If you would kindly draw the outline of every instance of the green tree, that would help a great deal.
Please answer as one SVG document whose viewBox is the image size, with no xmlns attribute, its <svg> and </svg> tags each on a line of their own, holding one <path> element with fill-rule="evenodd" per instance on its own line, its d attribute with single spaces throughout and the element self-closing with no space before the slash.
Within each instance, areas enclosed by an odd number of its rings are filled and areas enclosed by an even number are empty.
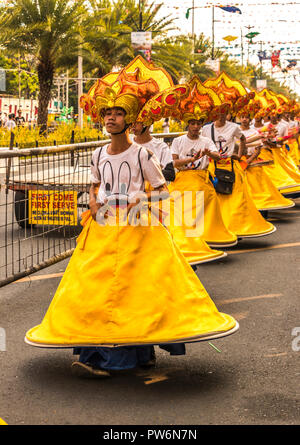
<svg viewBox="0 0 300 445">
<path fill-rule="evenodd" d="M 39 84 L 39 91 L 38 124 L 43 132 L 47 128 L 48 110 L 48 106 L 51 96 L 54 75 L 59 57 L 69 51 L 76 51 L 79 43 L 78 35 L 78 31 L 81 19 L 85 12 L 83 6 L 84 0 L 76 0 L 75 2 L 71 0 L 12 0 L 1 10 L 0 17 L 0 36 L 2 39 L 2 45 L 7 49 L 11 51 L 17 51 L 24 55 L 29 55 L 33 57 L 35 61 Z"/>
<path fill-rule="evenodd" d="M 38 85 L 38 81 L 37 74 L 31 65 L 32 65 L 31 60 L 20 59 L 20 66 L 19 63 L 19 58 L 14 56 L 8 57 L 0 52 L 0 68 L 6 69 L 6 93 L 11 95 L 18 96 L 19 94 L 19 86 L 20 88 L 20 95 L 26 99 L 33 98 L 37 96 L 39 86 Z"/>
<path fill-rule="evenodd" d="M 102 0 L 89 0 L 89 16 L 83 25 L 83 42 L 82 53 L 84 60 L 84 70 L 95 76 L 102 76 L 111 70 L 113 67 L 124 66 L 130 62 L 139 52 L 133 50 L 131 43 L 131 32 L 137 31 L 141 29 L 145 31 L 151 31 L 154 42 L 152 55 L 159 59 L 157 52 L 163 45 L 157 43 L 162 37 L 166 37 L 167 33 L 174 28 L 173 19 L 165 18 L 157 19 L 157 15 L 163 4 L 157 5 L 153 2 L 149 4 L 135 0 L 118 0 L 114 1 Z M 166 49 L 160 59 L 164 59 L 164 65 L 168 65 L 172 69 L 176 63 L 174 53 L 169 54 Z M 165 63 L 167 59 L 169 64 Z"/>
</svg>

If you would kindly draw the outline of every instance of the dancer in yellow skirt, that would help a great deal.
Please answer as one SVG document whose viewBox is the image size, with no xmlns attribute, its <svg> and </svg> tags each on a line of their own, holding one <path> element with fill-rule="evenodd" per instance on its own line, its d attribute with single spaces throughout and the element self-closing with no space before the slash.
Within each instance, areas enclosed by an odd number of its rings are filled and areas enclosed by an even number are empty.
<svg viewBox="0 0 300 445">
<path fill-rule="evenodd" d="M 226 114 L 221 112 L 216 114 L 214 122 L 204 127 L 202 132 L 203 136 L 210 137 L 219 147 L 222 158 L 216 165 L 218 168 L 233 171 L 235 179 L 231 194 L 224 194 L 218 193 L 223 219 L 228 228 L 240 238 L 263 236 L 273 233 L 276 229 L 272 224 L 264 219 L 257 209 L 251 197 L 245 174 L 240 165 L 239 160 L 245 151 L 245 137 L 242 133 L 240 127 L 235 123 L 226 121 Z M 240 141 L 238 152 L 235 148 L 236 141 Z"/>
<path fill-rule="evenodd" d="M 167 200 L 168 206 L 164 204 L 164 209 L 159 209 L 159 205 L 152 203 L 151 208 L 156 207 L 157 211 L 162 211 L 161 218 L 165 213 L 164 223 L 168 221 L 173 221 L 168 226 L 175 242 L 189 263 L 195 270 L 199 264 L 218 260 L 226 256 L 224 252 L 216 250 L 210 248 L 202 238 L 198 236 L 187 236 L 188 230 L 184 223 L 184 218 L 187 213 L 186 206 L 183 215 L 180 214 L 181 218 L 174 221 L 174 203 L 174 199 Z M 172 152 L 166 143 L 155 138 L 150 135 L 150 126 L 144 126 L 142 122 L 136 122 L 133 127 L 134 141 L 152 151 L 157 157 L 160 163 L 164 176 L 167 181 L 173 181 L 175 178 L 175 172 L 173 163 Z M 178 199 L 182 200 L 182 197 L 177 196 Z M 172 182 L 169 186 L 172 190 Z M 150 190 L 148 183 L 146 188 Z M 172 215 L 168 215 L 171 211 Z"/>
<path fill-rule="evenodd" d="M 265 161 L 270 162 L 269 164 L 264 166 L 264 170 L 268 175 L 275 187 L 283 194 L 294 193 L 300 191 L 300 187 L 286 171 L 276 160 L 274 156 L 275 144 L 272 144 L 270 140 L 268 142 L 267 131 L 267 122 L 268 116 L 271 112 L 270 108 L 264 107 L 258 111 L 254 117 L 254 124 L 252 128 L 254 128 L 258 131 L 265 130 L 261 135 L 265 134 L 266 136 L 263 141 L 263 145 L 260 151 L 260 158 Z"/>
<path fill-rule="evenodd" d="M 222 251 L 213 249 L 206 243 L 205 233 L 211 235 L 211 240 L 219 241 L 218 247 L 220 247 L 220 240 L 224 240 L 224 245 L 235 245 L 237 240 L 234 234 L 230 234 L 224 225 L 215 230 L 221 217 L 219 208 L 214 212 L 213 198 L 212 193 L 216 196 L 206 173 L 198 170 L 193 172 L 189 170 L 190 174 L 177 173 L 175 181 L 170 183 L 168 187 L 172 197 L 164 204 L 164 212 L 168 216 L 164 219 L 164 223 L 168 228 L 175 242 L 190 264 L 194 267 L 198 264 L 218 260 L 228 255 Z M 208 115 L 208 111 L 214 106 L 215 102 L 221 103 L 216 94 L 208 88 L 203 87 L 199 79 L 195 76 L 186 84 L 167 89 L 164 95 L 159 94 L 151 100 L 148 108 L 156 110 L 155 116 L 158 121 L 166 111 L 171 114 L 175 113 L 176 119 L 186 122 L 193 118 L 198 119 L 199 113 L 202 117 Z M 161 154 L 158 148 L 159 144 L 149 134 L 149 130 L 145 129 L 143 133 L 139 124 L 135 124 L 134 129 L 136 136 L 135 140 L 154 151 L 160 159 Z M 201 146 L 199 142 L 199 126 L 197 139 L 192 143 L 200 146 L 193 156 L 199 165 L 206 162 L 207 156 L 200 154 Z M 205 189 L 204 202 L 200 202 L 198 194 Z M 190 199 L 185 199 L 184 207 L 181 205 L 187 193 Z M 215 156 L 219 156 L 214 146 Z M 189 163 L 193 163 L 193 158 L 189 158 Z M 183 180 L 189 181 L 188 188 L 184 187 L 188 185 Z M 168 97 L 173 99 L 168 102 Z"/>
<path fill-rule="evenodd" d="M 263 168 L 264 162 L 258 162 L 258 159 L 262 145 L 261 140 L 247 144 L 247 138 L 250 139 L 255 136 L 262 137 L 255 128 L 250 128 L 250 122 L 255 111 L 250 105 L 242 109 L 242 110 L 237 116 L 241 123 L 241 130 L 246 139 L 247 151 L 245 166 L 246 176 L 252 198 L 258 210 L 263 211 L 283 209 L 289 208 L 295 205 L 293 201 L 286 198 L 278 191 Z"/>
<path fill-rule="evenodd" d="M 93 116 L 103 122 L 107 132 L 111 133 L 111 143 L 95 151 L 92 156 L 90 202 L 90 211 L 85 216 L 83 222 L 84 228 L 79 237 L 77 246 L 42 323 L 26 332 L 25 342 L 34 346 L 60 348 L 75 347 L 74 353 L 80 354 L 79 361 L 74 362 L 72 368 L 77 376 L 109 377 L 111 370 L 131 369 L 150 362 L 154 344 L 159 344 L 172 354 L 185 354 L 184 343 L 227 335 L 238 330 L 238 323 L 230 316 L 219 312 L 193 271 L 173 241 L 169 232 L 157 221 L 149 226 L 148 211 L 143 211 L 151 194 L 160 199 L 166 196 L 167 188 L 156 156 L 145 148 L 131 141 L 128 133 L 130 125 L 136 120 L 139 112 L 160 83 L 157 75 L 165 79 L 166 73 L 138 58 L 111 78 L 107 77 L 98 81 L 97 92 L 91 99 L 95 100 L 92 110 Z M 154 192 L 143 193 L 146 180 L 151 183 Z M 89 101 L 87 96 L 82 103 Z"/>
<path fill-rule="evenodd" d="M 287 140 L 287 144 L 289 147 L 289 155 L 292 159 L 294 163 L 298 168 L 299 170 L 300 163 L 300 159 L 299 146 L 297 138 L 298 138 L 298 133 L 296 123 L 293 119 L 291 111 L 293 105 L 290 105 L 286 107 L 284 113 L 283 111 L 281 122 L 286 123 L 287 127 L 287 132 L 291 134 L 291 137 Z"/>
<path fill-rule="evenodd" d="M 287 135 L 287 129 L 285 125 L 280 124 L 278 120 L 278 116 L 282 110 L 277 109 L 272 111 L 270 115 L 270 121 L 276 130 L 277 131 L 277 135 L 269 141 L 265 142 L 267 146 L 272 149 L 272 154 L 274 159 L 274 163 L 280 166 L 283 171 L 291 178 L 294 184 L 292 185 L 293 189 L 286 187 L 280 191 L 286 196 L 291 190 L 295 192 L 299 191 L 293 187 L 300 187 L 300 173 L 298 168 L 291 157 L 289 156 L 288 151 L 285 146 L 285 141 L 278 140 L 278 138 L 284 139 Z"/>
<path fill-rule="evenodd" d="M 188 134 L 174 139 L 171 147 L 175 166 L 179 171 L 174 182 L 169 187 L 169 191 L 178 191 L 183 194 L 186 190 L 203 192 L 204 220 L 204 228 L 202 238 L 211 246 L 219 248 L 232 246 L 237 244 L 237 239 L 236 235 L 228 230 L 223 220 L 217 195 L 214 188 L 208 171 L 209 159 L 217 161 L 221 159 L 216 146 L 211 139 L 199 135 L 204 121 L 204 112 L 202 117 L 196 113 L 188 113 L 186 120 Z M 196 96 L 190 101 L 196 107 L 201 108 L 201 101 Z"/>
</svg>

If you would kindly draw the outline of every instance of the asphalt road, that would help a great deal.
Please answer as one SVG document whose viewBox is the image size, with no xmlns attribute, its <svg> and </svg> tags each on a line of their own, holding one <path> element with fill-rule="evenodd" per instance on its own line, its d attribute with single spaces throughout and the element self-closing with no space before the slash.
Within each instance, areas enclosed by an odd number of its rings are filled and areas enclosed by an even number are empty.
<svg viewBox="0 0 300 445">
<path fill-rule="evenodd" d="M 231 250 L 227 258 L 198 267 L 197 274 L 219 309 L 236 317 L 240 324 L 240 331 L 223 339 L 187 345 L 187 356 L 171 357 L 165 352 L 157 348 L 158 363 L 155 369 L 147 371 L 137 371 L 103 380 L 83 380 L 72 376 L 70 368 L 74 357 L 71 350 L 54 350 L 33 348 L 24 343 L 24 335 L 27 330 L 41 321 L 54 294 L 68 259 L 38 273 L 25 280 L 10 284 L 0 289 L 0 325 L 6 337 L 0 352 L 0 416 L 10 425 L 243 425 L 295 425 L 300 423 L 300 322 L 299 311 L 300 231 L 300 199 L 295 208 L 270 214 L 277 231 L 269 236 L 241 242 Z M 299 339 L 292 334 L 298 331 Z"/>
</svg>

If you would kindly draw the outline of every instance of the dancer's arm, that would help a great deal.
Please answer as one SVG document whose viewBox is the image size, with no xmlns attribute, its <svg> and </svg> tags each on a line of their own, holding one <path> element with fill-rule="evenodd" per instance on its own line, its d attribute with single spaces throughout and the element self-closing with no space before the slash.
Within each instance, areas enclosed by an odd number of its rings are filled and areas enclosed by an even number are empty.
<svg viewBox="0 0 300 445">
<path fill-rule="evenodd" d="M 92 216 L 95 221 L 96 217 L 97 212 L 101 206 L 101 204 L 96 202 L 97 195 L 100 185 L 100 183 L 91 183 L 90 189 L 89 192 L 89 206 L 91 213 Z"/>
</svg>

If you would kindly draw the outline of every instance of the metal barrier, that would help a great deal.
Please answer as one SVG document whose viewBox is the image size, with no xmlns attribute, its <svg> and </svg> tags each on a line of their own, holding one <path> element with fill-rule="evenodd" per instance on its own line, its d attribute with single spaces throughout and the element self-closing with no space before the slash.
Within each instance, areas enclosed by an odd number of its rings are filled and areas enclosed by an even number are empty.
<svg viewBox="0 0 300 445">
<path fill-rule="evenodd" d="M 70 256 L 74 251 L 76 244 L 76 239 L 82 228 L 80 221 L 81 214 L 88 209 L 90 180 L 90 167 L 91 155 L 96 148 L 107 144 L 109 140 L 39 148 L 19 149 L 0 149 L 0 287 L 38 271 Z M 162 133 L 153 135 L 170 142 L 176 137 L 184 133 Z"/>
</svg>

